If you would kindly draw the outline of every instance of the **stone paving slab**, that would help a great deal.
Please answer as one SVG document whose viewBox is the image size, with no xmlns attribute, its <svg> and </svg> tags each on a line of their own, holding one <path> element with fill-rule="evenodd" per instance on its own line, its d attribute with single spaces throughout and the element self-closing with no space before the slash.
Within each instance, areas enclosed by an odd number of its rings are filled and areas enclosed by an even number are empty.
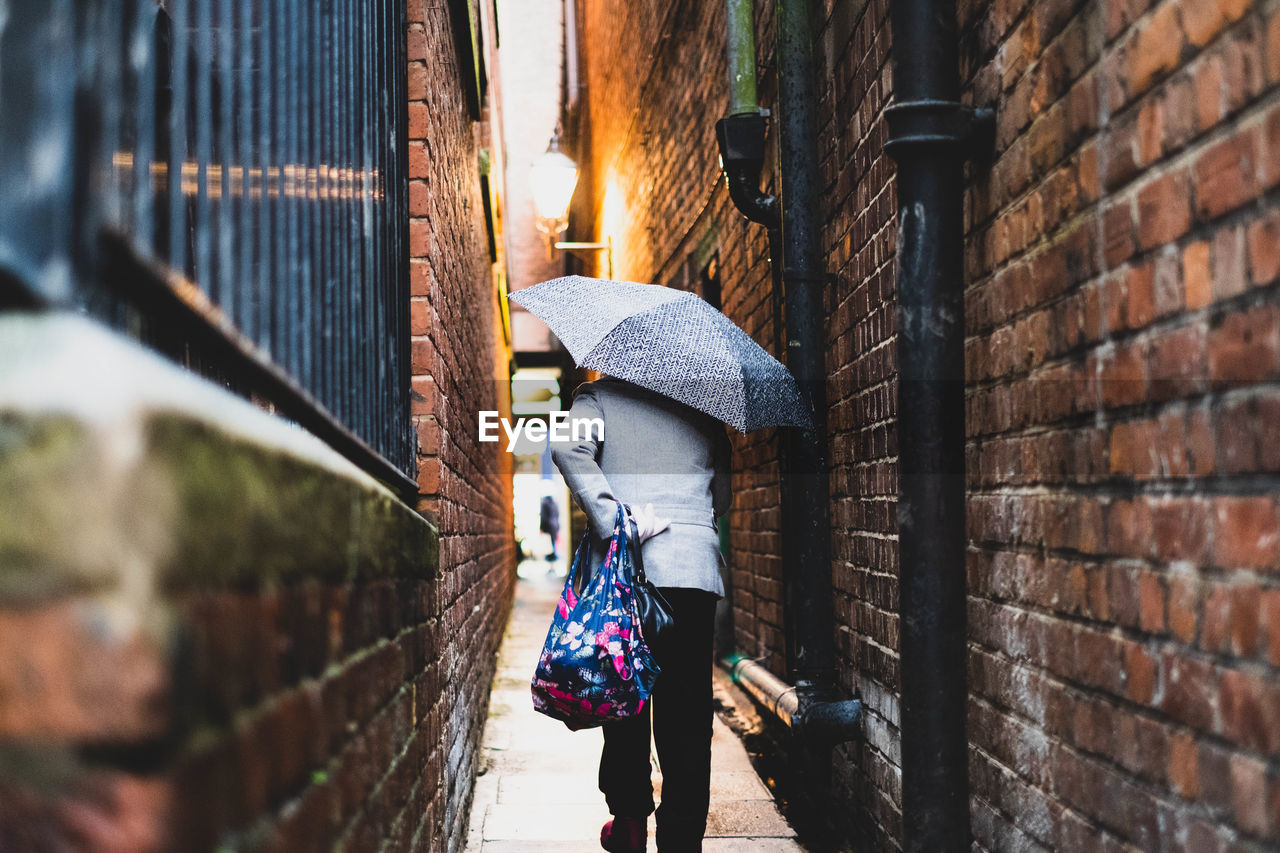
<svg viewBox="0 0 1280 853">
<path fill-rule="evenodd" d="M 519 580 L 515 608 L 503 644 L 482 747 L 482 771 L 477 780 L 466 852 L 473 853 L 593 853 L 600 850 L 597 835 L 610 816 L 595 782 L 602 737 L 599 729 L 575 732 L 532 710 L 528 684 L 562 582 L 552 578 Z M 713 726 L 712 801 L 704 850 L 709 853 L 804 853 L 733 731 L 717 717 Z M 661 796 L 661 774 L 654 770 L 655 796 Z"/>
</svg>

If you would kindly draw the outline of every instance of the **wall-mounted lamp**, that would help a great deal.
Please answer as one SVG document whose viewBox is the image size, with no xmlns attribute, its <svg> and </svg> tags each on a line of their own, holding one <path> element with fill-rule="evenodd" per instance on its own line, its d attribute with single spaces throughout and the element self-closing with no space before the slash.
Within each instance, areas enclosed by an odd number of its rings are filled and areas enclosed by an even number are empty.
<svg viewBox="0 0 1280 853">
<path fill-rule="evenodd" d="M 558 239 L 568 227 L 568 210 L 578 179 L 578 165 L 560 150 L 558 134 L 552 136 L 547 151 L 531 164 L 530 180 L 537 216 L 536 224 L 538 229 L 547 236 L 548 260 L 553 259 L 555 249 L 573 252 L 584 251 L 605 251 L 609 279 L 613 276 L 611 240 L 597 243 L 575 242 L 563 242 Z"/>
</svg>

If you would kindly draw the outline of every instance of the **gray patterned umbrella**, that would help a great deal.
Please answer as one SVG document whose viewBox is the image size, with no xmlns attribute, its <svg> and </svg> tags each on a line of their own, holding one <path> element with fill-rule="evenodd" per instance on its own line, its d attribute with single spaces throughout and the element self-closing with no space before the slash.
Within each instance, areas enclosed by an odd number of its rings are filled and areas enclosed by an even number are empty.
<svg viewBox="0 0 1280 853">
<path fill-rule="evenodd" d="M 810 420 L 807 406 L 790 371 L 752 340 L 742 329 L 695 294 L 666 287 L 572 275 L 547 281 L 512 293 L 509 298 L 541 319 L 560 339 L 577 364 L 634 383 L 690 405 L 744 432 L 771 426 L 809 426 Z"/>
</svg>

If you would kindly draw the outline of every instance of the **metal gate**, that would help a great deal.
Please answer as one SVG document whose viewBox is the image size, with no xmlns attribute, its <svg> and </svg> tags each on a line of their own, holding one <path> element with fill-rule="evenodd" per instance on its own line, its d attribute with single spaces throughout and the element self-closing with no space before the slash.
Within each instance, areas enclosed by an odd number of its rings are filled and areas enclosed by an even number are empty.
<svg viewBox="0 0 1280 853">
<path fill-rule="evenodd" d="M 373 474 L 406 492 L 414 491 L 414 438 L 409 419 L 407 112 L 405 0 L 0 0 L 0 284 L 11 306 L 18 299 L 87 311 L 235 390 L 257 397 L 311 429 Z"/>
</svg>

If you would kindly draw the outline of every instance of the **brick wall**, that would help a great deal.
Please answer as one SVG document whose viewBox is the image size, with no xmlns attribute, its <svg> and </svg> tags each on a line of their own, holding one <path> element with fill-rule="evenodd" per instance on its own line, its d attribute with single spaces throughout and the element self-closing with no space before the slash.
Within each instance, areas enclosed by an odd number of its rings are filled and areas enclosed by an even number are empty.
<svg viewBox="0 0 1280 853">
<path fill-rule="evenodd" d="M 579 138 L 590 138 L 590 157 L 584 157 L 584 186 L 600 189 L 588 206 L 596 209 L 595 231 L 582 239 L 613 238 L 615 278 L 697 289 L 697 273 L 709 257 L 718 251 L 723 304 L 727 313 L 773 354 L 779 355 L 778 307 L 772 290 L 767 241 L 760 229 L 747 223 L 732 207 L 719 172 L 713 122 L 727 111 L 726 64 L 723 48 L 724 4 L 711 2 L 580 3 L 586 89 L 588 96 L 580 115 L 590 128 L 577 130 Z M 734 505 L 729 515 L 736 639 L 740 648 L 780 669 L 785 667 L 785 645 L 782 633 L 778 443 L 774 429 L 743 436 L 730 430 L 735 452 Z M 646 50 L 635 50 L 634 33 L 645 33 Z"/>
<path fill-rule="evenodd" d="M 42 342 L 40 353 L 6 353 L 11 362 L 45 366 L 35 380 L 51 403 L 8 395 L 1 402 L 5 451 L 0 464 L 0 744 L 0 849 L 32 853 L 60 851 L 295 850 L 444 849 L 441 740 L 448 724 L 441 701 L 449 666 L 437 532 L 423 518 L 312 437 L 80 319 L 4 317 L 6 334 Z M 81 393 L 87 381 L 118 408 L 109 411 Z M 64 368 L 69 352 L 94 356 L 74 374 Z"/>
<path fill-rule="evenodd" d="M 439 523 L 441 542 L 441 625 L 446 644 L 440 651 L 439 740 L 433 747 L 441 793 L 431 806 L 440 827 L 440 849 L 457 850 L 465 839 L 466 821 L 498 646 L 511 604 L 515 565 L 511 457 L 497 445 L 478 443 L 477 420 L 479 410 L 510 411 L 505 379 L 509 349 L 503 336 L 498 303 L 498 274 L 490 263 L 480 179 L 480 150 L 487 149 L 491 164 L 501 164 L 500 135 L 487 112 L 478 123 L 471 122 L 464 102 L 452 32 L 451 5 L 410 0 L 409 56 L 411 219 L 410 228 L 414 419 L 418 429 L 420 509 Z M 491 4 L 480 3 L 489 73 L 495 75 Z"/>
<path fill-rule="evenodd" d="M 419 500 L 412 509 L 308 435 L 82 320 L 53 314 L 4 314 L 5 363 L 23 366 L 0 400 L 0 798 L 0 851 L 165 851 L 460 850 L 497 652 L 514 591 L 511 456 L 476 440 L 479 409 L 509 410 L 506 371 L 510 355 L 498 303 L 501 263 L 491 264 L 480 178 L 481 149 L 489 149 L 494 187 L 503 184 L 497 118 L 472 123 L 463 100 L 448 5 L 411 0 L 409 8 L 412 414 L 418 437 Z M 490 4 L 481 4 L 490 70 L 495 68 Z M 46 396 L 13 394 L 26 383 Z"/>
<path fill-rule="evenodd" d="M 1273 439 L 1280 354 L 1275 183 L 1280 182 L 1280 8 L 1274 2 L 1158 2 L 960 3 L 966 95 L 999 110 L 997 153 L 991 173 L 973 176 L 967 196 L 967 312 L 971 750 L 974 834 L 987 849 L 1038 845 L 1078 849 L 1260 849 L 1280 831 L 1280 610 L 1275 572 L 1280 566 Z"/>
<path fill-rule="evenodd" d="M 1262 849 L 1280 832 L 1280 716 L 1278 542 L 1274 439 L 1280 347 L 1277 283 L 1280 219 L 1274 187 L 1280 179 L 1280 20 L 1275 2 L 997 2 L 959 2 L 965 99 L 997 109 L 997 147 L 990 169 L 970 169 L 966 192 L 966 304 L 968 393 L 970 773 L 974 838 L 986 849 Z M 841 683 L 867 703 L 865 741 L 839 748 L 832 783 L 838 837 L 860 849 L 894 849 L 901 839 L 898 713 L 894 269 L 896 198 L 882 112 L 893 94 L 888 2 L 819 3 L 816 46 L 827 263 L 836 280 L 827 293 L 833 583 Z M 777 325 L 764 235 L 734 212 L 717 177 L 713 124 L 726 110 L 722 2 L 687 0 L 679 3 L 581 3 L 591 181 L 596 232 L 614 237 L 618 277 L 694 288 L 693 266 L 718 251 L 727 313 L 775 354 Z M 736 439 L 732 549 L 735 629 L 739 648 L 783 672 L 775 437 L 766 432 Z M 773 107 L 771 3 L 756 5 L 762 104 Z"/>
</svg>

